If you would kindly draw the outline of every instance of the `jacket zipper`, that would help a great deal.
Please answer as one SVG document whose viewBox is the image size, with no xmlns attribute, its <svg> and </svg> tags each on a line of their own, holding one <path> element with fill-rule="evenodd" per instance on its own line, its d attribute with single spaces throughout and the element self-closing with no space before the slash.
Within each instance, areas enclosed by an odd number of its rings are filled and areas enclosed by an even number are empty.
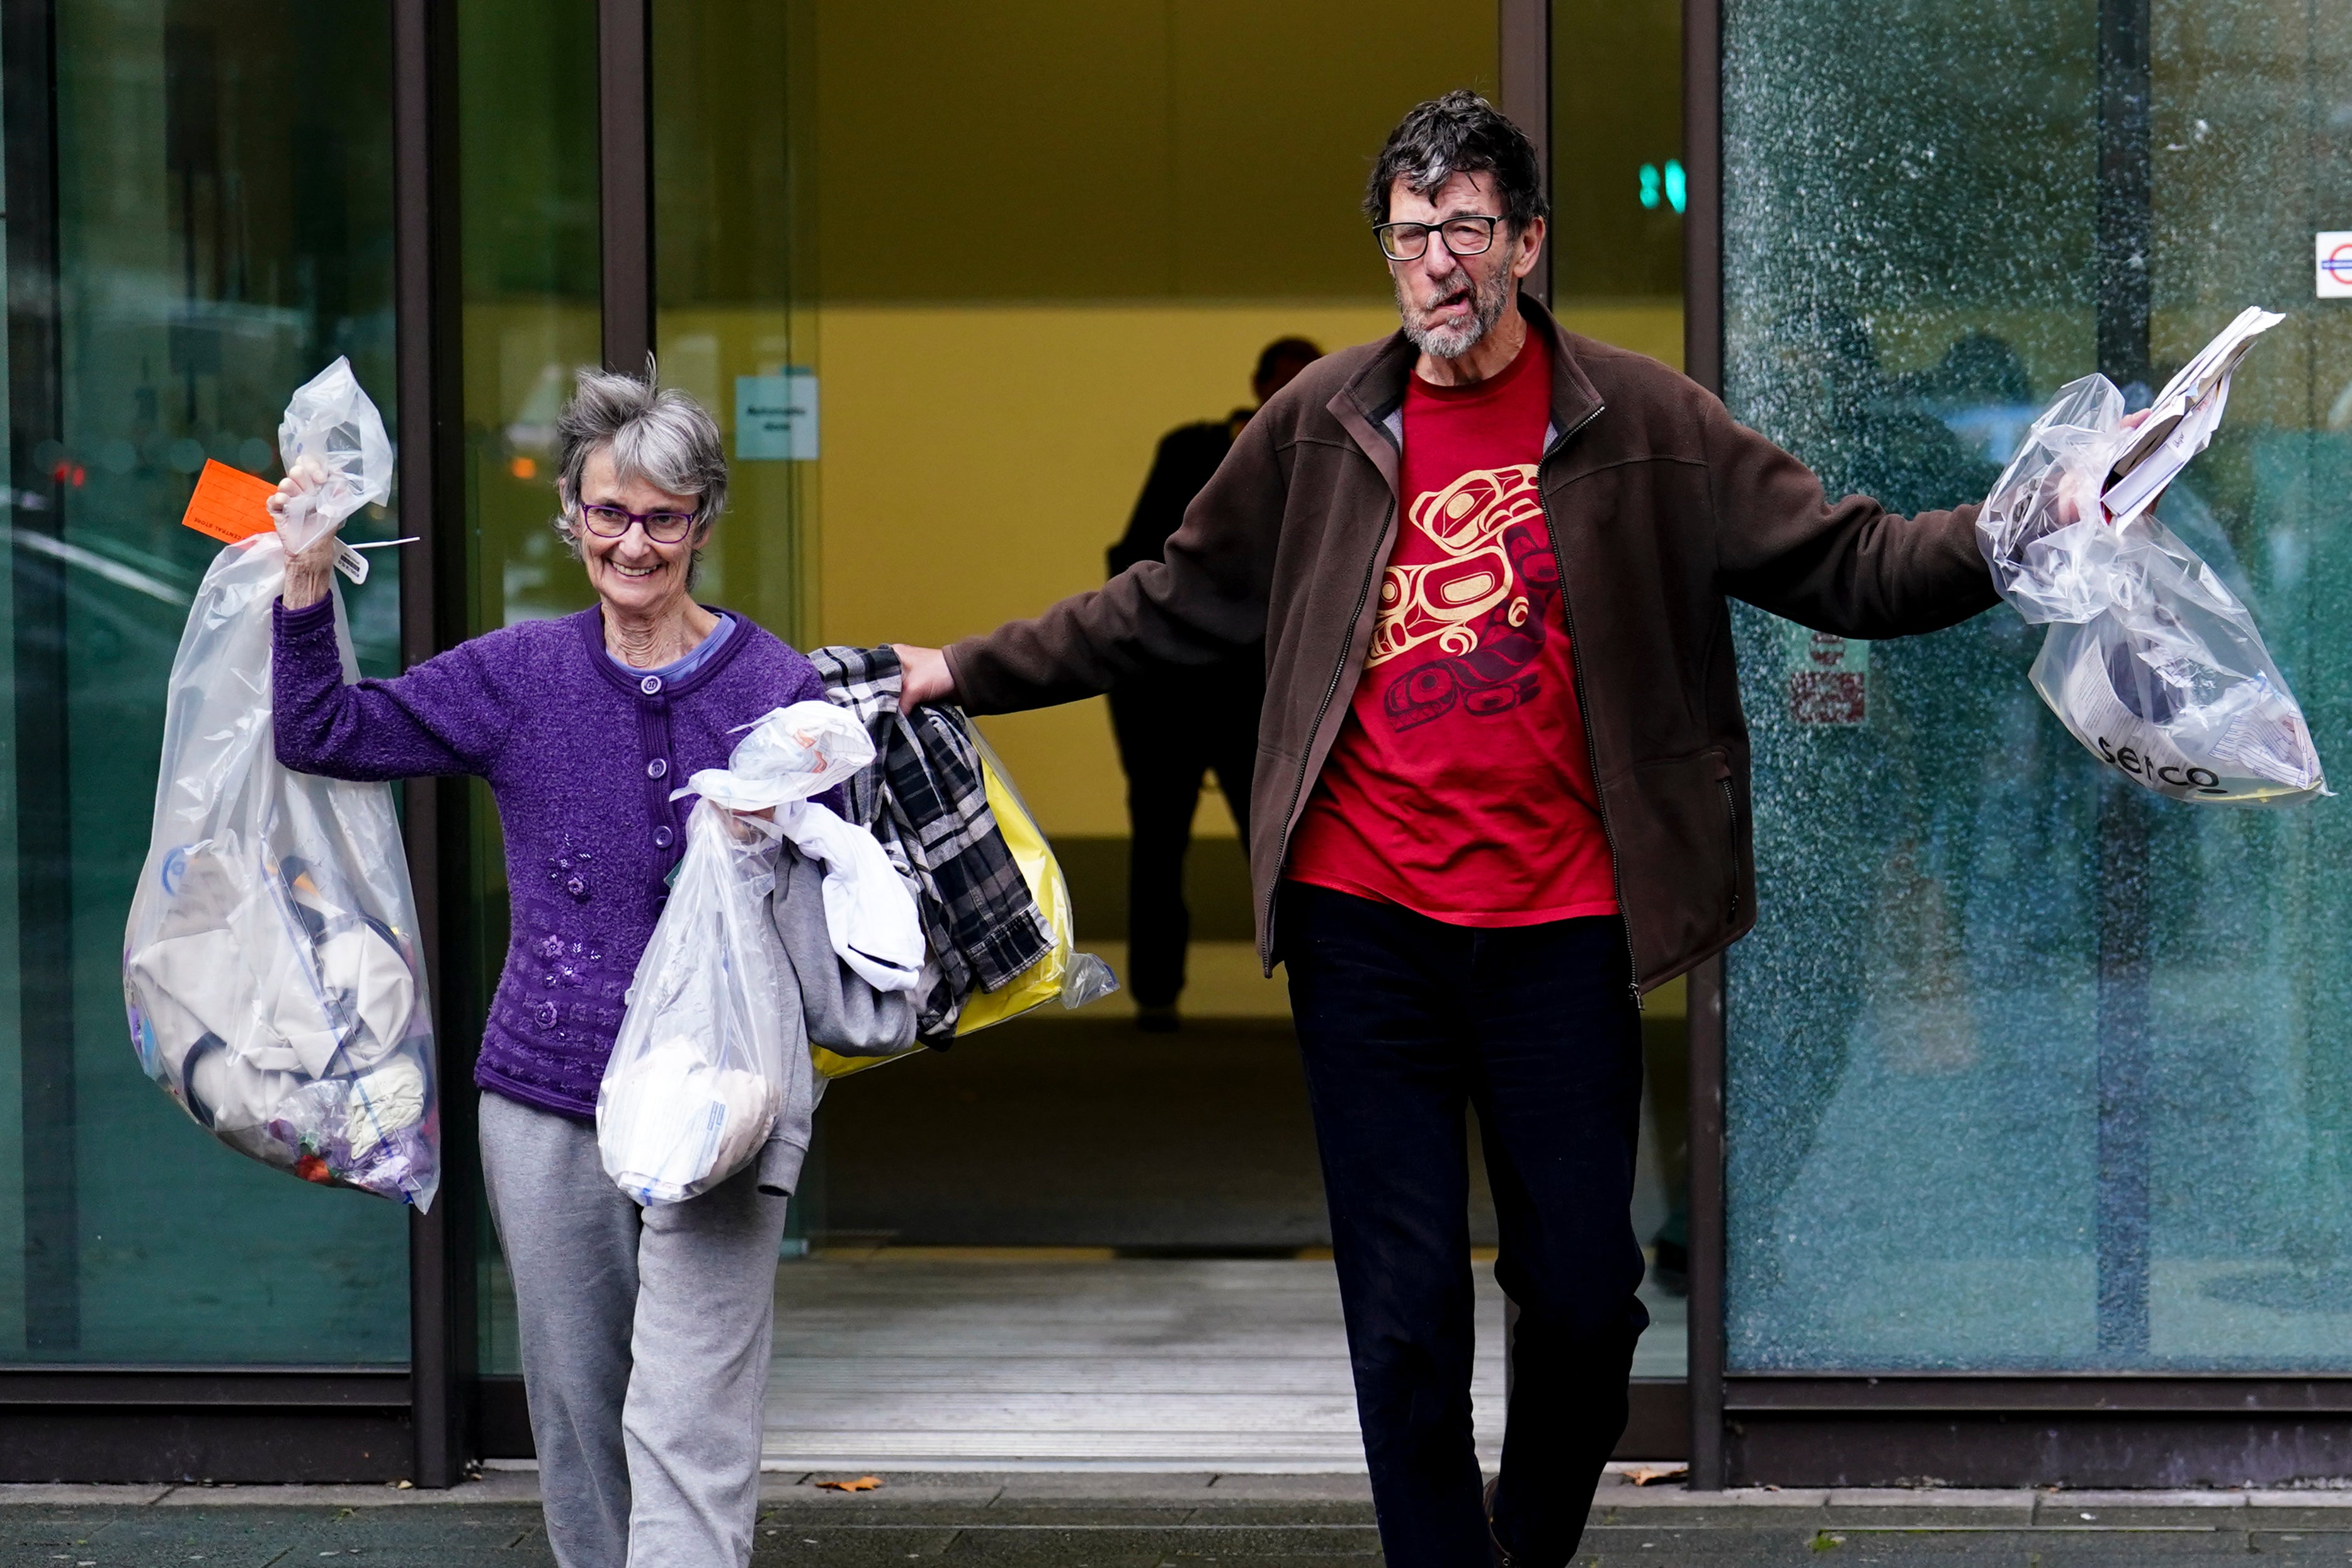
<svg viewBox="0 0 2352 1568">
<path fill-rule="evenodd" d="M 1265 938 L 1260 955 L 1262 967 L 1270 972 L 1276 903 L 1298 805 L 1306 784 L 1316 737 L 1342 679 L 1354 637 L 1380 566 L 1381 543 L 1385 542 L 1398 509 L 1394 497 L 1375 542 L 1353 609 L 1347 624 L 1345 639 L 1310 726 L 1295 784 L 1285 812 L 1286 824 L 1278 848 L 1276 872 L 1267 895 L 1264 923 Z"/>
<path fill-rule="evenodd" d="M 1737 844 L 1738 816 L 1731 781 L 1727 778 L 1718 781 L 1725 798 L 1729 833 L 1729 850 L 1731 860 L 1732 889 L 1728 909 L 1728 917 L 1736 919 L 1740 904 L 1737 863 Z"/>
<path fill-rule="evenodd" d="M 1602 785 L 1580 658 L 1580 646 L 1574 628 L 1568 574 L 1558 535 L 1542 487 L 1540 460 L 1538 472 L 1538 506 L 1545 517 L 1549 540 L 1561 584 L 1560 601 L 1564 626 L 1569 637 L 1572 685 L 1577 700 L 1595 793 L 1596 806 L 1612 858 L 1612 886 L 1619 906 L 1629 966 L 1629 996 L 1638 1011 L 1644 1011 L 1629 914 L 1622 889 L 1622 864 Z M 1561 435 L 1542 456 L 1543 462 L 1606 409 L 1602 404 Z"/>
</svg>

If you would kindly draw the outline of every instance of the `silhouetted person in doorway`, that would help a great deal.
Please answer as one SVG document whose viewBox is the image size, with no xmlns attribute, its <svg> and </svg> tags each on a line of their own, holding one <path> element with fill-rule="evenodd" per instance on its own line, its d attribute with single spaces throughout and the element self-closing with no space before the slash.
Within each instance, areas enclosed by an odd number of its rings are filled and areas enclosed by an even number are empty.
<svg viewBox="0 0 2352 1568">
<path fill-rule="evenodd" d="M 1241 655 L 1194 668 L 1164 668 L 1123 680 L 1108 691 L 1115 732 L 1129 785 L 1130 828 L 1129 984 L 1138 1005 L 1138 1026 L 1159 1033 L 1176 1029 L 1191 929 L 1181 875 L 1204 775 L 1213 770 L 1246 846 L 1251 779 L 1264 684 L 1263 645 Z M 1192 500 L 1213 476 L 1255 409 L 1322 354 L 1319 347 L 1304 338 L 1286 337 L 1262 350 L 1251 384 L 1256 404 L 1219 419 L 1180 426 L 1164 437 L 1125 534 L 1107 553 L 1112 577 L 1140 561 L 1158 561 Z"/>
</svg>

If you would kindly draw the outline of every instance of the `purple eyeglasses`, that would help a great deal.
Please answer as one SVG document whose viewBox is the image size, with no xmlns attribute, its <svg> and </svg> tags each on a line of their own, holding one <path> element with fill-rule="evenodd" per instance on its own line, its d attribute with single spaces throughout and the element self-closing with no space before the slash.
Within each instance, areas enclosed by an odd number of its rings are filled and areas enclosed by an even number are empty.
<svg viewBox="0 0 2352 1568">
<path fill-rule="evenodd" d="M 633 525 L 643 524 L 648 539 L 659 543 L 675 543 L 688 537 L 695 524 L 698 515 L 669 510 L 638 513 L 611 505 L 590 505 L 582 507 L 582 517 L 589 531 L 604 539 L 618 539 L 625 536 Z"/>
</svg>

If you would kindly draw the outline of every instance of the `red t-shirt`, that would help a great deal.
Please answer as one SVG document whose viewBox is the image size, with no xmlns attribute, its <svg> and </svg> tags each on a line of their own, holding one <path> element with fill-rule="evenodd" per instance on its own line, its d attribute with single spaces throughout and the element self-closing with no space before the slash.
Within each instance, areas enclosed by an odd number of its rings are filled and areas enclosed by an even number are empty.
<svg viewBox="0 0 2352 1568">
<path fill-rule="evenodd" d="M 1536 483 L 1549 411 L 1549 347 L 1532 331 L 1527 346 L 1502 374 L 1468 388 L 1437 387 L 1413 376 L 1403 404 L 1402 513 L 1395 549 L 1381 581 L 1379 616 L 1361 680 L 1294 837 L 1287 874 L 1291 879 L 1401 905 L 1447 923 L 1496 928 L 1617 911 L 1612 859 L 1600 817 L 1572 671 L 1558 567 Z"/>
</svg>

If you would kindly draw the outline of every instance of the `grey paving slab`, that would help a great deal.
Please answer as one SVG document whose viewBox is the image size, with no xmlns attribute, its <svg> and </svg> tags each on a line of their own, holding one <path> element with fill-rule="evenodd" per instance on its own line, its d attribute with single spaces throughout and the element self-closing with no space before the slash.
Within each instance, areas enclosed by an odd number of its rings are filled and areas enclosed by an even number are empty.
<svg viewBox="0 0 2352 1568">
<path fill-rule="evenodd" d="M 2282 1506 L 2249 1509 L 2243 1517 L 2232 1521 L 2232 1527 L 2252 1530 L 2312 1531 L 2340 1534 L 2352 1531 L 2352 1510 Z"/>
<path fill-rule="evenodd" d="M 113 1485 L 0 1483 L 0 1509 L 30 1505 L 51 1506 L 139 1506 L 149 1504 L 173 1489 L 169 1484 Z"/>
<path fill-rule="evenodd" d="M 2352 1512 L 2335 1493 L 2058 1493 L 1795 1490 L 1710 1494 L 1612 1485 L 1603 1491 L 1578 1568 L 1747 1568 L 1747 1564 L 1884 1564 L 1890 1568 L 2104 1568 L 2256 1558 L 2285 1565 L 2352 1564 Z M 799 1478 L 774 1478 L 755 1541 L 755 1563 L 867 1568 L 950 1561 L 1019 1568 L 1211 1568 L 1228 1562 L 1266 1568 L 1366 1568 L 1379 1552 L 1360 1477 L 1109 1476 L 1089 1471 L 1075 1477 L 898 1475 L 876 1492 L 823 1493 Z M 366 1568 L 536 1568 L 550 1562 L 534 1502 L 492 1500 L 488 1483 L 452 1493 L 397 1495 L 425 1506 L 381 1507 L 370 1488 L 187 1488 L 195 1503 L 162 1489 L 17 1489 L 0 1494 L 0 1568 L 74 1565 L 318 1568 L 349 1560 Z M 508 1472 L 500 1487 L 529 1489 L 536 1478 Z"/>
<path fill-rule="evenodd" d="M 919 1526 L 858 1528 L 784 1526 L 763 1521 L 754 1535 L 754 1562 L 813 1564 L 901 1564 L 909 1559 L 936 1559 L 945 1552 L 959 1532 L 954 1527 Z"/>
<path fill-rule="evenodd" d="M 1038 1500 L 1111 1500 L 1135 1501 L 1149 1499 L 1198 1500 L 1211 1489 L 1217 1477 L 1213 1471 L 1143 1474 L 1097 1471 L 1005 1474 L 997 1500 L 999 1505 Z"/>
<path fill-rule="evenodd" d="M 1883 1526 L 1892 1528 L 2029 1526 L 2035 1521 L 2037 1497 L 2032 1490 L 2001 1491 L 1949 1489 L 1926 1492 L 1891 1489 L 1832 1490 L 1821 1515 L 1826 1527 Z"/>
<path fill-rule="evenodd" d="M 86 1509 L 26 1505 L 10 1508 L 0 1513 L 0 1549 L 19 1553 L 38 1547 L 64 1548 L 94 1536 L 110 1522 L 113 1515 Z"/>
<path fill-rule="evenodd" d="M 3 1560 L 12 1567 L 69 1563 L 102 1568 L 148 1568 L 149 1564 L 201 1563 L 211 1568 L 350 1562 L 398 1568 L 499 1563 L 509 1568 L 551 1562 L 540 1533 L 536 1509 L 392 1512 L 383 1510 L 258 1509 L 168 1510 L 142 1507 L 115 1509 L 66 1544 L 14 1546 Z"/>
<path fill-rule="evenodd" d="M 1192 1501 L 1139 1500 L 1131 1503 L 1062 1501 L 1011 1501 L 1001 1499 L 982 1516 L 970 1518 L 974 1528 L 1023 1528 L 1111 1526 L 1162 1529 L 1176 1528 L 1202 1522 L 1203 1511 Z"/>
<path fill-rule="evenodd" d="M 1591 1529 L 1574 1562 L 1580 1567 L 1640 1563 L 1654 1568 L 1705 1564 L 1707 1568 L 1804 1563 L 1843 1568 L 1851 1564 L 1884 1564 L 1941 1568 L 1997 1564 L 2009 1568 L 2057 1568 L 2072 1563 L 2117 1568 L 2128 1563 L 2242 1560 L 2248 1554 L 2244 1532 L 2207 1529 L 2175 1531 L 2112 1531 L 2064 1535 L 2022 1528 L 1811 1529 L 1766 1524 L 1747 1528 L 1659 1528 L 1633 1524 Z M 2344 1562 L 2342 1555 L 2309 1561 Z"/>
<path fill-rule="evenodd" d="M 1210 1491 L 1217 1497 L 1242 1496 L 1264 1500 L 1370 1500 L 1370 1478 L 1362 1474 L 1294 1475 L 1225 1473 L 1216 1476 Z"/>
<path fill-rule="evenodd" d="M 2003 1512 L 2021 1509 L 2030 1511 L 2042 1495 L 2032 1489 L 1932 1489 L 1877 1488 L 1870 1489 L 1832 1489 L 1828 1495 L 1828 1505 L 1832 1508 L 1931 1507 L 1939 1510 L 1974 1510 Z"/>
<path fill-rule="evenodd" d="M 881 1489 L 858 1493 L 829 1489 L 809 1483 L 783 1483 L 764 1479 L 759 1491 L 762 1504 L 785 1504 L 834 1510 L 897 1504 L 939 1506 L 966 1510 L 987 1506 L 1002 1489 L 1000 1483 L 984 1479 L 966 1485 L 887 1480 Z"/>
<path fill-rule="evenodd" d="M 2043 1512 L 2056 1518 L 2066 1513 L 2123 1509 L 2146 1510 L 2223 1510 L 2246 1508 L 2250 1493 L 2238 1489 L 2178 1490 L 2048 1490 L 2038 1495 Z"/>
<path fill-rule="evenodd" d="M 1122 1533 L 1115 1536 L 1069 1535 L 1015 1537 L 975 1531 L 960 1531 L 939 1556 L 942 1563 L 1020 1564 L 1024 1568 L 1155 1568 L 1174 1554 L 1175 1546 L 1149 1535 Z"/>
<path fill-rule="evenodd" d="M 1596 1494 L 1591 1518 L 1597 1522 L 1634 1524 L 1645 1521 L 1654 1521 L 1654 1528 L 1710 1526 L 1745 1516 L 1765 1521 L 1791 1514 L 1819 1514 L 1828 1506 L 1826 1490 L 1690 1492 L 1679 1488 L 1610 1488 Z"/>
<path fill-rule="evenodd" d="M 1191 1524 L 1291 1523 L 1371 1524 L 1375 1515 L 1370 1498 L 1357 1500 L 1305 1500 L 1283 1502 L 1231 1500 L 1207 1503 L 1192 1510 L 1187 1521 Z"/>
<path fill-rule="evenodd" d="M 451 1489 L 404 1488 L 395 1485 L 277 1486 L 185 1486 L 165 1489 L 154 1502 L 163 1508 L 221 1507 L 232 1508 L 286 1507 L 386 1508 L 472 1506 L 489 1504 L 537 1504 L 540 1496 L 536 1472 L 491 1472 Z"/>
</svg>

